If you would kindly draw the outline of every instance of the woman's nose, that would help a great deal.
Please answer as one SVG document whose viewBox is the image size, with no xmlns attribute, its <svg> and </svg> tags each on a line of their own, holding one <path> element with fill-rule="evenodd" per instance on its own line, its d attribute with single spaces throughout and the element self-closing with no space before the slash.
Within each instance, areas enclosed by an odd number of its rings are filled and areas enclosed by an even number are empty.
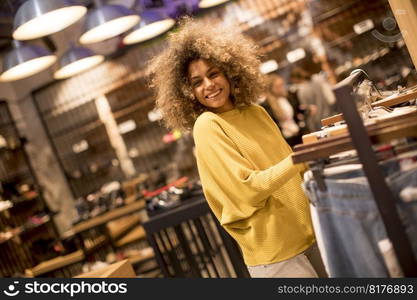
<svg viewBox="0 0 417 300">
<path fill-rule="evenodd" d="M 209 78 L 205 78 L 204 81 L 205 88 L 210 88 L 214 86 L 214 85 L 213 81 Z"/>
</svg>

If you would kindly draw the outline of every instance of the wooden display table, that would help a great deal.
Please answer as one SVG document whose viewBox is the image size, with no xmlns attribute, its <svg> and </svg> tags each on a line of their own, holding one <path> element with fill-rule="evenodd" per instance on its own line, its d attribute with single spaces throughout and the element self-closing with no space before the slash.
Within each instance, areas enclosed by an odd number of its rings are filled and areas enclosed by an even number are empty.
<svg viewBox="0 0 417 300">
<path fill-rule="evenodd" d="M 137 277 L 130 262 L 126 259 L 127 260 L 120 261 L 103 268 L 86 273 L 81 274 L 77 276 L 74 277 L 77 278 L 133 278 Z"/>
<path fill-rule="evenodd" d="M 72 236 L 94 228 L 121 217 L 141 210 L 145 208 L 145 201 L 142 199 L 131 203 L 98 216 L 82 222 L 73 226 L 73 228 L 64 233 L 62 237 L 67 238 Z"/>
</svg>

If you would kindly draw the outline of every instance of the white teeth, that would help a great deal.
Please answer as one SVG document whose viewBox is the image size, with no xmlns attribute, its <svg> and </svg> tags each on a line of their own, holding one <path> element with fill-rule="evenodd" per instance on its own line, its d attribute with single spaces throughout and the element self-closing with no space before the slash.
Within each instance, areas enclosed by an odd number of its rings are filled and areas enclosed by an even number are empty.
<svg viewBox="0 0 417 300">
<path fill-rule="evenodd" d="M 219 90 L 214 93 L 206 96 L 206 98 L 213 98 L 220 94 L 221 90 Z"/>
</svg>

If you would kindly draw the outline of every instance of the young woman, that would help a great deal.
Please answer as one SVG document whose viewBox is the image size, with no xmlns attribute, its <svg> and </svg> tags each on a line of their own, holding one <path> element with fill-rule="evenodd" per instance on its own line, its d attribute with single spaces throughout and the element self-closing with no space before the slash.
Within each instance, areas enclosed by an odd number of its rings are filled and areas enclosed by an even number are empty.
<svg viewBox="0 0 417 300">
<path fill-rule="evenodd" d="M 301 189 L 301 174 L 305 169 L 305 165 L 294 165 L 291 158 L 292 152 L 274 123 L 264 109 L 254 104 L 263 91 L 264 83 L 258 70 L 259 64 L 255 46 L 242 36 L 230 30 L 226 31 L 188 19 L 181 21 L 179 30 L 169 37 L 168 47 L 151 62 L 150 71 L 157 94 L 156 105 L 161 110 L 167 127 L 193 131 L 196 147 L 197 165 L 205 196 L 211 209 L 223 227 L 238 243 L 252 277 L 316 277 L 317 273 L 305 254 L 315 243 L 307 200 Z M 318 251 L 313 251 L 315 258 L 319 259 Z"/>
<path fill-rule="evenodd" d="M 284 79 L 280 76 L 276 74 L 272 74 L 268 76 L 269 82 L 267 96 L 267 100 L 270 105 L 273 109 L 274 113 L 278 120 L 278 125 L 284 137 L 289 145 L 294 145 L 302 143 L 300 132 L 300 129 L 296 122 L 296 112 L 293 106 L 290 102 L 288 98 L 288 93 L 286 88 Z"/>
</svg>

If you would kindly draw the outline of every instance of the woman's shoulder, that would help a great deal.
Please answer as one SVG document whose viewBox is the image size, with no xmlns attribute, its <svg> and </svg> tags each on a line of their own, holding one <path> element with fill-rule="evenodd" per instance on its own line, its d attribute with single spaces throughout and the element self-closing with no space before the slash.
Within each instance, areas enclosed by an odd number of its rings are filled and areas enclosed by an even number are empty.
<svg viewBox="0 0 417 300">
<path fill-rule="evenodd" d="M 252 103 L 252 104 L 247 107 L 247 109 L 253 110 L 256 111 L 262 111 L 265 109 L 259 104 Z"/>
<path fill-rule="evenodd" d="M 268 112 L 265 109 L 265 108 L 258 104 L 251 104 L 251 105 L 247 107 L 248 111 L 252 112 L 251 113 L 261 114 L 265 114 Z"/>
<path fill-rule="evenodd" d="M 219 118 L 218 115 L 212 112 L 207 111 L 205 112 L 204 112 L 198 116 L 195 122 L 195 124 L 194 126 L 202 124 L 212 123 L 213 122 Z"/>
<path fill-rule="evenodd" d="M 242 114 L 241 113 L 245 113 L 266 114 L 264 108 L 259 105 L 255 104 L 251 104 L 251 105 L 239 108 L 229 112 L 219 115 L 215 113 L 207 111 L 198 116 L 194 124 L 193 132 L 204 130 L 205 131 L 212 129 L 221 128 L 224 123 L 232 122 L 234 116 Z M 226 116 L 223 114 L 229 114 Z"/>
<path fill-rule="evenodd" d="M 195 135 L 196 133 L 205 132 L 212 129 L 216 125 L 219 118 L 215 113 L 206 111 L 199 115 L 196 120 L 193 127 L 193 134 Z"/>
</svg>

